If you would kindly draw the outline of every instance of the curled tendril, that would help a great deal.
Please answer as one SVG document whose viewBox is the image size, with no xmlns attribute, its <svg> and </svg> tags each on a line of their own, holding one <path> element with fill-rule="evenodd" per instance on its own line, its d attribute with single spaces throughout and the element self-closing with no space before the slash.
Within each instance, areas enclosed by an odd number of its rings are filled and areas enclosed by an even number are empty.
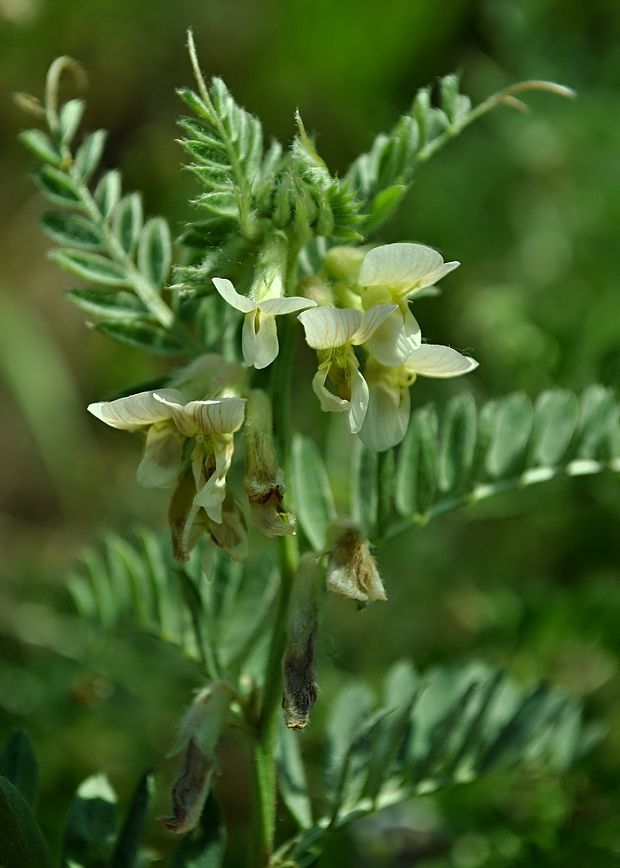
<svg viewBox="0 0 620 868">
<path fill-rule="evenodd" d="M 60 83 L 64 72 L 68 73 L 72 78 L 79 92 L 84 91 L 88 85 L 88 77 L 82 66 L 75 60 L 67 55 L 63 55 L 54 60 L 49 69 L 46 80 L 45 93 L 45 109 L 49 126 L 52 131 L 57 132 L 59 125 L 58 107 Z"/>
</svg>

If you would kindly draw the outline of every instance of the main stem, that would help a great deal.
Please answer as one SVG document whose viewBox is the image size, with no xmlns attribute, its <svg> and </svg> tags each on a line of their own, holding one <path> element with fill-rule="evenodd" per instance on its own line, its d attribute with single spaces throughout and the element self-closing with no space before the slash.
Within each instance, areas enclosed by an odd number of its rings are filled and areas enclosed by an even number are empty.
<svg viewBox="0 0 620 868">
<path fill-rule="evenodd" d="M 257 724 L 253 763 L 254 781 L 254 825 L 252 843 L 252 865 L 256 868 L 270 865 L 274 840 L 277 791 L 275 759 L 278 713 L 281 704 L 282 684 L 282 660 L 286 646 L 288 613 L 292 589 L 299 558 L 297 541 L 295 537 L 285 536 L 279 539 L 280 584 L 267 663 L 259 718 Z M 291 424 L 291 393 L 296 333 L 295 324 L 290 317 L 282 317 L 281 347 L 273 372 L 271 387 L 273 406 L 275 432 L 281 461 L 287 477 L 290 478 L 290 462 L 292 435 Z M 289 267 L 288 290 L 291 294 L 297 256 Z"/>
</svg>

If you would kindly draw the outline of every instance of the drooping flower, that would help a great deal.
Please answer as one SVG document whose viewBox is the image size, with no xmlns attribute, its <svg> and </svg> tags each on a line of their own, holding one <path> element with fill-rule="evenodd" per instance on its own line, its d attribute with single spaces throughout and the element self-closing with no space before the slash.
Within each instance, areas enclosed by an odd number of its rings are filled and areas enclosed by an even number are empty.
<svg viewBox="0 0 620 868">
<path fill-rule="evenodd" d="M 349 527 L 338 536 L 329 553 L 327 572 L 327 588 L 338 595 L 364 603 L 371 601 L 386 601 L 387 597 L 373 557 L 370 553 L 368 542 L 362 533 L 355 528 Z"/>
<path fill-rule="evenodd" d="M 368 309 L 375 305 L 391 303 L 398 305 L 398 310 L 382 324 L 368 343 L 368 349 L 380 363 L 386 366 L 400 366 L 421 344 L 421 334 L 419 326 L 409 307 L 409 299 L 423 289 L 430 287 L 460 264 L 455 261 L 446 263 L 438 252 L 424 245 L 411 243 L 394 243 L 377 247 L 369 251 L 363 260 L 358 279 L 363 307 Z"/>
<path fill-rule="evenodd" d="M 242 426 L 245 409 L 245 399 L 230 397 L 212 400 L 192 401 L 185 404 L 155 393 L 155 398 L 169 408 L 176 426 L 185 437 L 195 439 L 195 445 L 190 459 L 196 488 L 195 505 L 204 509 L 210 519 L 219 524 L 222 520 L 222 505 L 226 491 L 226 476 L 231 463 L 234 449 L 233 435 Z"/>
<path fill-rule="evenodd" d="M 186 402 L 182 393 L 175 389 L 162 389 L 154 392 L 144 392 L 107 402 L 94 403 L 88 406 L 89 412 L 112 427 L 127 430 L 147 429 L 145 452 L 138 470 L 139 481 L 145 485 L 169 485 L 177 480 L 183 466 L 184 442 L 189 438 L 194 440 L 191 461 L 195 490 L 195 505 L 204 509 L 211 520 L 218 523 L 222 522 L 221 509 L 225 494 L 226 475 L 231 463 L 233 451 L 233 435 L 243 424 L 245 400 L 234 397 Z"/>
<path fill-rule="evenodd" d="M 213 521 L 202 507 L 196 503 L 196 487 L 191 466 L 180 479 L 171 499 L 169 509 L 169 523 L 172 541 L 173 553 L 176 560 L 183 562 L 187 560 L 191 551 L 203 534 L 207 535 L 234 560 L 240 561 L 246 559 L 248 551 L 247 528 L 244 513 L 230 493 L 226 492 L 221 508 L 221 520 L 217 522 Z"/>
<path fill-rule="evenodd" d="M 111 427 L 123 430 L 134 431 L 146 428 L 146 440 L 143 456 L 138 468 L 137 475 L 139 483 L 146 487 L 168 487 L 176 482 L 182 467 L 183 459 L 184 437 L 175 424 L 169 407 L 154 396 L 174 401 L 183 399 L 182 393 L 175 389 L 161 389 L 157 392 L 146 391 L 111 401 L 91 403 L 87 408 L 90 413 Z"/>
<path fill-rule="evenodd" d="M 250 367 L 261 369 L 271 364 L 278 355 L 279 346 L 275 316 L 296 312 L 316 306 L 316 302 L 310 299 L 296 296 L 286 297 L 267 297 L 258 301 L 238 293 L 229 279 L 213 278 L 213 282 L 217 291 L 228 304 L 245 314 L 242 335 L 242 348 L 245 363 Z"/>
<path fill-rule="evenodd" d="M 349 429 L 353 433 L 358 432 L 362 426 L 368 405 L 369 392 L 366 382 L 360 371 L 353 347 L 367 343 L 373 335 L 397 308 L 392 304 L 379 304 L 363 312 L 357 310 L 323 307 L 302 312 L 298 317 L 304 328 L 307 344 L 318 352 L 319 362 L 318 370 L 313 379 L 313 389 L 320 401 L 322 410 L 329 412 L 348 412 Z M 336 394 L 328 390 L 326 383 L 328 375 L 335 387 Z"/>
<path fill-rule="evenodd" d="M 369 407 L 363 425 L 359 433 L 360 438 L 367 447 L 376 451 L 384 451 L 400 443 L 406 434 L 410 416 L 410 388 L 418 375 L 439 378 L 448 378 L 464 375 L 474 370 L 479 365 L 476 361 L 447 346 L 424 344 L 413 352 L 405 364 L 397 367 L 385 367 L 370 356 L 365 367 L 365 374 L 369 387 Z"/>
</svg>

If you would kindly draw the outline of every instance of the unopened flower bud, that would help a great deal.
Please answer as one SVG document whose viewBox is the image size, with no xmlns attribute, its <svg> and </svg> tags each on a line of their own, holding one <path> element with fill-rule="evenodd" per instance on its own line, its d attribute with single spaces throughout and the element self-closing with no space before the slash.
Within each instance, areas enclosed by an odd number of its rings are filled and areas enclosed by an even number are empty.
<svg viewBox="0 0 620 868">
<path fill-rule="evenodd" d="M 320 306 L 330 306 L 334 305 L 334 297 L 332 289 L 330 285 L 315 274 L 301 278 L 299 282 L 299 289 L 305 297 L 314 301 Z"/>
<path fill-rule="evenodd" d="M 325 257 L 324 264 L 326 272 L 331 278 L 351 284 L 357 283 L 362 263 L 366 252 L 362 249 L 349 246 L 335 246 L 328 251 Z"/>
<path fill-rule="evenodd" d="M 354 528 L 348 528 L 338 536 L 329 553 L 327 572 L 327 588 L 338 595 L 364 603 L 379 600 L 385 601 L 387 597 L 373 557 L 370 553 L 368 541 L 360 531 Z"/>
<path fill-rule="evenodd" d="M 289 619 L 288 634 L 288 643 L 283 662 L 283 707 L 286 726 L 291 729 L 303 729 L 308 724 L 310 712 L 317 699 L 317 686 L 315 678 L 315 649 L 317 636 L 319 599 L 322 582 L 322 575 L 316 555 L 308 553 L 302 557 L 294 582 Z"/>
<path fill-rule="evenodd" d="M 177 743 L 173 754 L 183 752 L 183 762 L 177 774 L 172 790 L 172 816 L 160 818 L 161 824 L 168 830 L 177 834 L 183 834 L 192 830 L 198 823 L 209 792 L 212 776 L 216 766 L 215 749 L 226 720 L 233 692 L 226 682 L 218 681 L 199 692 L 180 725 Z"/>
<path fill-rule="evenodd" d="M 284 509 L 283 502 L 285 488 L 283 471 L 279 468 L 274 446 L 271 402 L 266 393 L 260 390 L 252 390 L 248 396 L 244 432 L 246 455 L 246 464 L 245 487 L 254 521 L 259 529 L 267 536 L 281 536 L 295 533 L 295 517 Z"/>
</svg>

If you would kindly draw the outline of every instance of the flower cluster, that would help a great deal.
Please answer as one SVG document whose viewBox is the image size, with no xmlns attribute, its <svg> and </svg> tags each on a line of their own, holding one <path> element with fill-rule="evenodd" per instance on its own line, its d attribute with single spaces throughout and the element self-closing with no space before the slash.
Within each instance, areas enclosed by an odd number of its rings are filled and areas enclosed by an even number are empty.
<svg viewBox="0 0 620 868">
<path fill-rule="evenodd" d="M 276 316 L 295 313 L 304 330 L 307 344 L 317 352 L 318 368 L 311 384 L 324 412 L 347 413 L 349 428 L 369 448 L 380 452 L 398 444 L 406 434 L 410 413 L 410 388 L 417 376 L 452 377 L 472 371 L 478 363 L 449 347 L 423 343 L 420 327 L 408 304 L 415 295 L 433 290 L 435 283 L 460 264 L 444 261 L 438 252 L 419 244 L 399 243 L 379 246 L 367 252 L 348 246 L 329 250 L 321 274 L 301 282 L 304 296 L 285 296 L 285 274 L 288 268 L 286 243 L 278 236 L 259 256 L 255 279 L 248 296 L 238 293 L 229 279 L 213 278 L 215 289 L 230 306 L 243 313 L 242 350 L 245 366 L 212 354 L 198 358 L 164 388 L 89 405 L 89 411 L 111 427 L 146 433 L 145 450 L 137 472 L 142 485 L 174 488 L 169 515 L 176 558 L 183 560 L 204 531 L 235 558 L 244 558 L 247 549 L 246 516 L 250 514 L 258 528 L 269 537 L 295 533 L 295 518 L 283 508 L 284 482 L 273 442 L 271 404 L 266 393 L 247 387 L 248 368 L 264 369 L 276 359 L 279 351 Z M 226 481 L 234 453 L 234 436 L 243 426 L 245 447 L 245 507 L 230 491 Z M 365 589 L 364 598 L 381 598 L 381 592 Z M 336 569 L 333 582 L 343 584 Z"/>
<path fill-rule="evenodd" d="M 139 482 L 146 487 L 173 488 L 169 516 L 175 556 L 183 561 L 202 533 L 207 532 L 216 543 L 237 560 L 247 555 L 246 517 L 242 504 L 227 489 L 227 478 L 234 452 L 234 436 L 245 423 L 246 436 L 251 439 L 248 455 L 245 489 L 252 515 L 259 529 L 270 536 L 294 533 L 294 519 L 281 507 L 284 491 L 282 472 L 278 466 L 272 442 L 270 401 L 265 394 L 255 389 L 244 398 L 246 369 L 212 353 L 194 361 L 177 379 L 178 388 L 166 388 L 134 394 L 111 401 L 89 404 L 88 411 L 113 428 L 145 432 L 145 448 L 137 473 Z M 211 396 L 195 400 L 187 400 L 188 395 L 197 393 Z M 257 465 L 263 470 L 258 479 Z"/>
<path fill-rule="evenodd" d="M 474 360 L 449 347 L 422 343 L 421 329 L 409 306 L 410 299 L 424 291 L 431 292 L 439 280 L 458 266 L 458 262 L 445 262 L 439 253 L 423 245 L 410 243 L 395 243 L 376 247 L 365 254 L 352 248 L 333 248 L 326 257 L 325 270 L 334 300 L 340 302 L 340 306 L 325 305 L 299 314 L 309 346 L 317 350 L 319 365 L 312 384 L 324 411 L 347 412 L 350 431 L 357 434 L 369 449 L 384 451 L 398 444 L 406 433 L 411 409 L 409 389 L 418 375 L 433 377 L 454 377 L 470 372 L 478 365 Z M 362 346 L 364 353 L 363 372 L 354 348 Z M 326 385 L 328 379 L 333 387 L 333 392 Z"/>
</svg>

